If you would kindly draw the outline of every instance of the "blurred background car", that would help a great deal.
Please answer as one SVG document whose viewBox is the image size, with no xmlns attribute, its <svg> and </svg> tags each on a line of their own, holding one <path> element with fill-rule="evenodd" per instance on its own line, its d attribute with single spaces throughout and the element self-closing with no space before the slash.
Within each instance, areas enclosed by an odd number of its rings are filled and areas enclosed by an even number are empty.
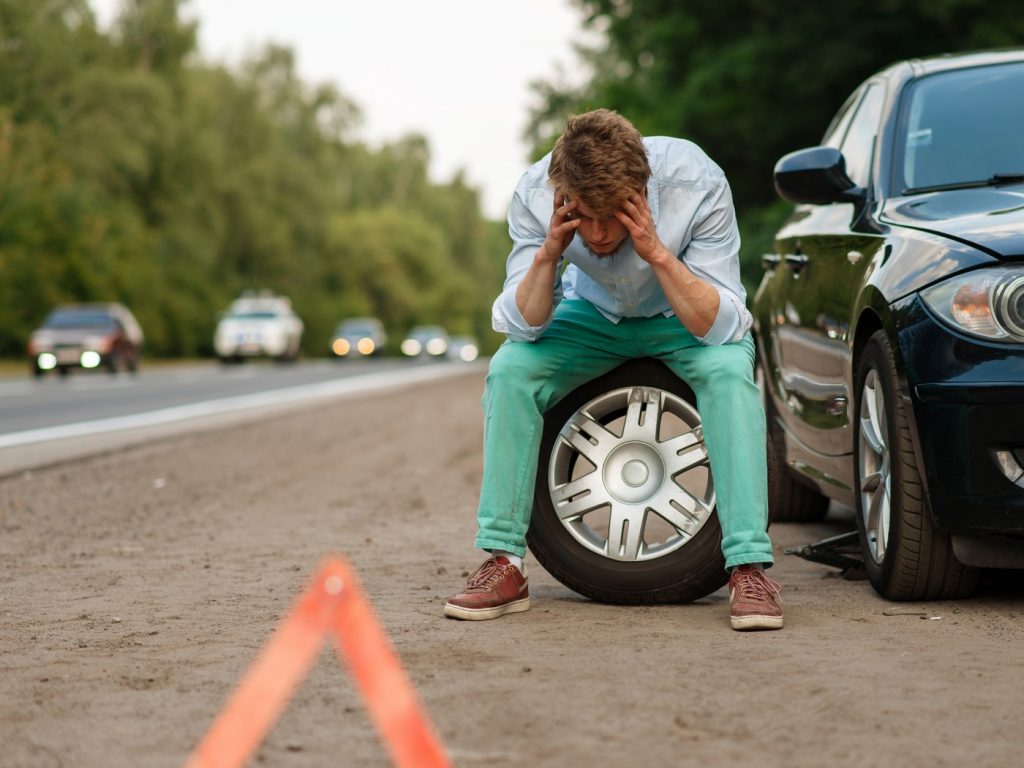
<svg viewBox="0 0 1024 768">
<path fill-rule="evenodd" d="M 475 339 L 469 336 L 452 336 L 449 340 L 448 348 L 446 354 L 449 359 L 471 362 L 477 359 L 479 355 L 479 347 Z"/>
<path fill-rule="evenodd" d="M 38 377 L 53 369 L 64 376 L 73 368 L 89 369 L 105 368 L 112 373 L 123 371 L 136 372 L 139 366 L 144 337 L 142 330 L 132 313 L 120 303 L 64 304 L 51 311 L 40 327 L 31 334 L 28 344 L 31 372 Z"/>
<path fill-rule="evenodd" d="M 412 328 L 401 344 L 401 351 L 404 356 L 415 357 L 423 356 L 433 358 L 440 358 L 446 354 L 449 344 L 449 337 L 447 331 L 440 325 L 419 325 Z"/>
<path fill-rule="evenodd" d="M 854 508 L 866 573 L 877 592 L 895 601 L 963 597 L 975 589 L 979 568 L 1024 568 L 1024 132 L 1024 50 L 932 57 L 897 63 L 866 80 L 839 110 L 820 145 L 787 154 L 775 165 L 775 189 L 798 207 L 776 235 L 774 251 L 762 257 L 766 271 L 753 303 L 758 353 L 766 388 L 765 407 L 777 481 L 768 501 L 794 519 L 820 519 L 832 499 Z"/>
<path fill-rule="evenodd" d="M 383 354 L 388 338 L 382 322 L 378 318 L 368 317 L 344 319 L 338 326 L 331 341 L 330 348 L 333 355 L 337 358 L 356 358 Z"/>
<path fill-rule="evenodd" d="M 268 357 L 283 361 L 293 360 L 298 357 L 304 325 L 293 309 L 289 298 L 264 291 L 259 293 L 245 293 L 233 302 L 218 323 L 215 333 L 214 344 L 216 354 L 222 362 L 237 361 L 252 357 Z"/>
</svg>

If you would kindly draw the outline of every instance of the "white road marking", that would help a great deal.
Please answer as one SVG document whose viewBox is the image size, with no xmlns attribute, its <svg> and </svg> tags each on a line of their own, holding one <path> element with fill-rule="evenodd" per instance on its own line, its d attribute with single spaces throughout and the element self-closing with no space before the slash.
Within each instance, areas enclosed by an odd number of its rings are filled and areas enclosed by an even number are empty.
<svg viewBox="0 0 1024 768">
<path fill-rule="evenodd" d="M 27 430 L 0 435 L 0 449 L 72 437 L 79 437 L 164 424 L 235 411 L 348 395 L 382 388 L 397 387 L 463 374 L 476 367 L 456 363 L 449 365 L 435 365 L 367 374 L 312 384 L 295 386 L 246 395 L 182 405 L 138 414 L 79 422 L 65 425 Z"/>
</svg>

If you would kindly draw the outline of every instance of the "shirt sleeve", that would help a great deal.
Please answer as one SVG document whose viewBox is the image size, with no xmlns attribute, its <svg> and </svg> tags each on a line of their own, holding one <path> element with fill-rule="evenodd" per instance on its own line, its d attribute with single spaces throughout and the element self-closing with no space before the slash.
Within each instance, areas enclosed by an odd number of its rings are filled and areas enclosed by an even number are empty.
<svg viewBox="0 0 1024 768">
<path fill-rule="evenodd" d="M 682 259 L 694 274 L 711 284 L 719 293 L 720 303 L 716 318 L 708 332 L 698 340 L 707 345 L 718 345 L 740 340 L 752 326 L 752 317 L 745 305 L 746 294 L 741 281 L 739 260 L 740 238 L 730 189 L 723 174 L 719 182 L 711 191 L 698 210 L 691 237 L 682 254 Z"/>
<path fill-rule="evenodd" d="M 540 337 L 550 324 L 551 315 L 541 325 L 530 325 L 523 317 L 516 302 L 516 291 L 533 262 L 534 256 L 543 243 L 547 232 L 546 224 L 540 221 L 530 210 L 525 200 L 528 190 L 525 175 L 513 196 L 508 215 L 509 234 L 514 244 L 506 262 L 506 278 L 502 292 L 492 305 L 492 326 L 496 331 L 506 334 L 509 340 L 531 342 Z M 558 305 L 563 295 L 560 274 L 560 269 L 556 269 L 555 281 L 552 287 L 553 302 L 552 309 Z"/>
</svg>

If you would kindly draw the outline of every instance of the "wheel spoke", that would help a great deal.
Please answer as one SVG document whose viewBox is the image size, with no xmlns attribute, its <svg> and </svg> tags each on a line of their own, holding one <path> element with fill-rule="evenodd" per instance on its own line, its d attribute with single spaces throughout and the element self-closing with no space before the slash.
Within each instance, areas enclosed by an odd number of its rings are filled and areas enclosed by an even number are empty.
<svg viewBox="0 0 1024 768">
<path fill-rule="evenodd" d="M 600 472 L 594 471 L 563 485 L 552 488 L 550 494 L 558 517 L 563 520 L 577 518 L 595 509 L 609 504 L 611 500 L 601 480 Z"/>
<path fill-rule="evenodd" d="M 643 509 L 634 506 L 616 503 L 612 505 L 612 510 L 610 515 L 607 548 L 607 555 L 613 559 L 629 561 L 634 561 L 638 558 L 643 542 L 643 524 L 645 513 Z"/>
<path fill-rule="evenodd" d="M 888 501 L 884 484 L 879 484 L 874 492 L 869 495 L 867 507 L 864 514 L 864 529 L 868 536 L 870 549 L 876 562 L 881 562 L 885 551 L 884 531 L 885 527 L 882 521 L 882 517 L 888 517 L 888 511 L 883 509 L 883 504 L 887 505 Z"/>
<path fill-rule="evenodd" d="M 622 438 L 648 442 L 652 444 L 656 442 L 660 427 L 662 408 L 660 395 L 657 391 L 642 387 L 633 387 L 630 392 Z"/>
<path fill-rule="evenodd" d="M 580 411 L 574 418 L 568 422 L 561 432 L 561 437 L 589 461 L 596 466 L 600 465 L 620 439 L 584 412 Z"/>
<path fill-rule="evenodd" d="M 880 563 L 886 554 L 889 533 L 890 516 L 891 508 L 889 486 L 887 481 L 881 485 L 879 494 L 878 511 L 876 523 L 876 551 L 877 559 Z"/>
<path fill-rule="evenodd" d="M 862 433 L 865 439 L 876 453 L 881 455 L 886 450 L 884 427 L 884 398 L 876 376 L 871 375 L 865 385 L 863 396 L 863 401 L 868 413 L 866 420 L 862 414 Z"/>
<path fill-rule="evenodd" d="M 704 437 L 702 428 L 699 425 L 691 430 L 669 439 L 659 444 L 659 448 L 663 455 L 667 456 L 671 454 L 678 455 L 695 446 L 703 446 Z"/>
<path fill-rule="evenodd" d="M 659 495 L 650 509 L 672 526 L 679 533 L 686 536 L 694 535 L 710 511 L 705 503 L 696 498 L 673 483 L 671 488 Z"/>
<path fill-rule="evenodd" d="M 881 471 L 875 471 L 864 477 L 861 482 L 861 491 L 870 494 L 874 493 L 878 487 L 881 481 L 883 476 Z"/>
<path fill-rule="evenodd" d="M 708 457 L 705 443 L 698 443 L 692 447 L 677 454 L 673 453 L 665 457 L 666 471 L 672 477 L 700 466 L 708 465 Z"/>
<path fill-rule="evenodd" d="M 888 447 L 888 431 L 884 392 L 880 381 L 876 379 L 875 390 L 875 406 L 873 415 L 880 444 L 881 444 L 883 453 L 887 451 Z"/>
</svg>

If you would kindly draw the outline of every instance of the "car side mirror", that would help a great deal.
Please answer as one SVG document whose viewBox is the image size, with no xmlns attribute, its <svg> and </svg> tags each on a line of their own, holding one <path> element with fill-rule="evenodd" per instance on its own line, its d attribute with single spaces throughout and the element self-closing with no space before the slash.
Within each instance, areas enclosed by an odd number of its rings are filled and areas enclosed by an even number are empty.
<svg viewBox="0 0 1024 768">
<path fill-rule="evenodd" d="M 792 202 L 824 205 L 836 202 L 863 202 L 868 197 L 864 189 L 855 185 L 846 173 L 844 157 L 839 150 L 831 147 L 814 147 L 796 151 L 786 155 L 777 162 L 774 169 L 774 184 L 779 195 Z"/>
</svg>

